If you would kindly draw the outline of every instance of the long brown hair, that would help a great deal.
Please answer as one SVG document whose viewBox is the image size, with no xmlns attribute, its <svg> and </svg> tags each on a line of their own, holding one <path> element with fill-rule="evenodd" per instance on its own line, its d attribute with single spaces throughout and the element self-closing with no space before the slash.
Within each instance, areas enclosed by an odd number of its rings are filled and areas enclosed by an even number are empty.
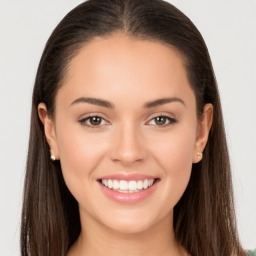
<svg viewBox="0 0 256 256">
<path fill-rule="evenodd" d="M 202 114 L 204 105 L 211 102 L 214 107 L 213 125 L 210 132 L 203 159 L 199 164 L 193 165 L 191 179 L 185 192 L 174 209 L 174 227 L 176 238 L 187 250 L 191 255 L 216 256 L 245 255 L 239 243 L 236 227 L 230 166 L 223 122 L 221 106 L 216 82 L 208 50 L 200 33 L 187 16 L 172 5 L 162 0 L 89 0 L 79 5 L 67 14 L 55 29 L 47 42 L 38 67 L 33 94 L 29 147 L 24 188 L 21 230 L 21 256 L 65 256 L 72 245 L 79 235 L 81 228 L 77 202 L 65 185 L 59 161 L 51 162 L 49 155 L 49 147 L 45 138 L 43 126 L 39 119 L 37 111 L 38 104 L 43 101 L 46 105 L 50 116 L 54 118 L 55 101 L 56 93 L 61 86 L 71 60 L 85 44 L 96 36 L 105 37 L 117 32 L 121 32 L 134 39 L 156 41 L 171 47 L 180 52 L 184 59 L 187 75 L 196 97 L 198 118 Z"/>
</svg>

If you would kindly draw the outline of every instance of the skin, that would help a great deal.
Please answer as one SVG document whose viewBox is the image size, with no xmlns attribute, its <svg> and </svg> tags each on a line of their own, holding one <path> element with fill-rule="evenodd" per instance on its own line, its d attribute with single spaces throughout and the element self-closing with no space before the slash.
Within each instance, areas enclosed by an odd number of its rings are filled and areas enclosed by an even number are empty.
<svg viewBox="0 0 256 256">
<path fill-rule="evenodd" d="M 44 125 L 46 138 L 56 158 L 60 160 L 65 181 L 69 189 L 78 202 L 82 229 L 81 234 L 76 242 L 69 251 L 68 256 L 81 255 L 91 256 L 112 255 L 134 255 L 187 255 L 185 250 L 175 242 L 173 226 L 173 209 L 185 191 L 190 178 L 192 165 L 202 160 L 196 153 L 204 151 L 212 121 L 213 108 L 211 104 L 205 105 L 203 117 L 198 120 L 196 113 L 196 103 L 195 96 L 188 81 L 182 59 L 178 52 L 171 48 L 156 42 L 133 40 L 122 34 L 115 34 L 105 38 L 96 38 L 81 49 L 77 56 L 72 59 L 63 85 L 59 90 L 56 97 L 56 112 L 54 121 L 47 114 L 47 109 L 44 103 L 39 104 L 38 109 L 39 116 Z M 160 181 L 154 193 L 141 202 L 127 205 L 118 203 L 109 199 L 100 191 L 97 179 L 102 176 L 117 173 L 140 173 L 159 177 Z M 83 102 L 71 104 L 80 97 L 94 97 L 110 101 L 115 107 L 111 109 Z M 181 99 L 184 103 L 177 101 L 146 109 L 142 106 L 147 102 L 166 97 L 175 97 Z M 89 114 L 93 116 L 97 115 L 101 117 L 99 128 L 91 128 L 78 121 L 86 118 Z M 162 125 L 155 118 L 162 115 L 174 118 L 177 122 L 164 121 Z M 87 120 L 85 124 L 94 125 L 92 120 Z"/>
</svg>

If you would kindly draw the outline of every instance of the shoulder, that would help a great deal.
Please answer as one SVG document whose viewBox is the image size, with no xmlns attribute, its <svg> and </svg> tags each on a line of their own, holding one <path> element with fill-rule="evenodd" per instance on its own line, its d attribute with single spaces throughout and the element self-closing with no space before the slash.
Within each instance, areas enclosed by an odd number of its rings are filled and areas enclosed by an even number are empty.
<svg viewBox="0 0 256 256">
<path fill-rule="evenodd" d="M 254 250 L 243 250 L 244 254 L 244 255 L 249 256 L 256 256 L 256 249 Z M 236 254 L 232 254 L 231 256 L 238 256 Z"/>
<path fill-rule="evenodd" d="M 256 256 L 256 250 L 250 251 L 252 250 L 248 250 L 249 255 L 252 256 Z"/>
</svg>

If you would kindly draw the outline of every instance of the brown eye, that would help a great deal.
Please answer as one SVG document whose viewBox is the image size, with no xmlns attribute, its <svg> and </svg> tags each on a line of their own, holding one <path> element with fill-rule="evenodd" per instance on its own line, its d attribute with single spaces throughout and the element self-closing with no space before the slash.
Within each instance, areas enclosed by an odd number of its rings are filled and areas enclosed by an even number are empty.
<svg viewBox="0 0 256 256">
<path fill-rule="evenodd" d="M 104 120 L 106 124 L 107 122 L 103 119 L 105 118 L 103 118 L 99 116 L 91 116 L 84 118 L 78 121 L 81 123 L 81 124 L 87 126 L 91 128 L 100 128 L 102 125 L 102 121 Z"/>
<path fill-rule="evenodd" d="M 166 116 L 165 116 L 161 115 L 163 116 L 158 116 L 153 118 L 153 119 L 150 120 L 150 122 L 154 121 L 154 123 L 158 126 L 166 126 L 171 125 L 177 122 L 177 120 L 173 118 Z"/>
<path fill-rule="evenodd" d="M 155 118 L 157 126 L 158 125 L 164 125 L 166 123 L 167 117 L 163 116 L 160 116 Z"/>
<path fill-rule="evenodd" d="M 99 125 L 101 122 L 101 117 L 95 116 L 94 117 L 90 117 L 89 120 L 90 120 L 90 124 L 95 125 Z"/>
</svg>

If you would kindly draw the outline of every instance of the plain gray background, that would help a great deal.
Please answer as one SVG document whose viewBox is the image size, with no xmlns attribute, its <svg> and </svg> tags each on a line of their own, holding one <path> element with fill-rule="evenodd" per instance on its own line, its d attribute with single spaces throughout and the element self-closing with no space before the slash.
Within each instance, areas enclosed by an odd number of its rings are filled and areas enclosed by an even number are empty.
<svg viewBox="0 0 256 256">
<path fill-rule="evenodd" d="M 239 232 L 243 246 L 248 249 L 256 247 L 256 170 L 255 166 L 256 154 L 256 78 L 256 0 L 172 0 L 171 2 L 185 13 L 195 24 L 201 32 L 209 49 L 218 82 L 223 108 L 229 148 L 232 165 L 234 188 Z M 23 184 L 29 130 L 31 98 L 32 89 L 37 67 L 46 41 L 57 24 L 62 19 L 66 13 L 82 1 L 76 0 L 46 0 L 42 1 L 30 0 L 0 0 L 0 125 L 0 255 L 8 256 L 19 255 L 19 234 Z"/>
</svg>

